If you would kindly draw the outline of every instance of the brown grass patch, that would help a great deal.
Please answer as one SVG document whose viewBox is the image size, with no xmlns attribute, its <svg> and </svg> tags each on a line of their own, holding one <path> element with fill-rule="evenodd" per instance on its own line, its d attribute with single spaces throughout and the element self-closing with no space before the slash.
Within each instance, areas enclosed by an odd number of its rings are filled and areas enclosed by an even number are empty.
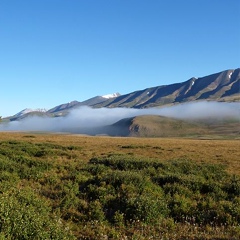
<svg viewBox="0 0 240 240">
<path fill-rule="evenodd" d="M 73 150 L 73 159 L 77 159 L 87 161 L 91 158 L 97 156 L 106 156 L 112 154 L 128 154 L 137 157 L 144 157 L 162 160 L 184 159 L 199 162 L 218 163 L 226 165 L 229 173 L 240 174 L 240 140 L 207 140 L 191 139 L 169 138 L 135 138 L 113 137 L 108 137 L 102 136 L 94 137 L 79 135 L 45 134 L 19 133 L 1 133 L 0 137 L 0 141 L 7 140 L 19 140 L 33 142 L 46 142 L 58 144 L 65 146 L 71 145 L 81 147 L 81 150 L 77 151 Z M 58 160 L 64 160 L 64 156 L 62 158 Z"/>
</svg>

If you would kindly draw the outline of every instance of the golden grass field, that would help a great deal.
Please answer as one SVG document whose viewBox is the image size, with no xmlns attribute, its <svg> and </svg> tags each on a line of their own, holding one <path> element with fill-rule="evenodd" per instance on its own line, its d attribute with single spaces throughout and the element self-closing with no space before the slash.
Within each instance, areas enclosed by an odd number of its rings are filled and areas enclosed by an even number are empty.
<svg viewBox="0 0 240 240">
<path fill-rule="evenodd" d="M 15 133 L 0 133 L 0 141 L 7 140 L 20 140 L 32 142 L 45 142 L 56 143 L 64 146 L 69 145 L 79 146 L 83 149 L 77 152 L 78 158 L 87 161 L 93 157 L 98 156 L 103 156 L 111 154 L 128 154 L 137 157 L 145 157 L 162 160 L 184 159 L 199 162 L 218 163 L 223 164 L 226 166 L 229 173 L 240 175 L 240 140 L 208 140 L 171 138 L 143 138 L 121 137 L 113 137 L 99 136 L 93 137 L 81 135 L 51 134 Z"/>
</svg>

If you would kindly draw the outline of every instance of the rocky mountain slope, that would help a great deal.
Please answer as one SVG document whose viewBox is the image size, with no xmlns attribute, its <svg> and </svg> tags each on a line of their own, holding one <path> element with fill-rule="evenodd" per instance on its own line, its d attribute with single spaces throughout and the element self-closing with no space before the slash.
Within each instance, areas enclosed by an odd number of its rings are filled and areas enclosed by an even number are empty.
<svg viewBox="0 0 240 240">
<path fill-rule="evenodd" d="M 142 108 L 146 108 L 179 103 L 200 100 L 228 101 L 240 101 L 240 68 L 233 70 L 228 70 L 203 77 L 199 78 L 192 78 L 186 81 L 181 83 L 177 83 L 169 85 L 153 87 L 142 90 L 136 91 L 128 94 L 122 95 L 116 98 L 94 105 L 94 107 L 121 107 Z"/>
</svg>

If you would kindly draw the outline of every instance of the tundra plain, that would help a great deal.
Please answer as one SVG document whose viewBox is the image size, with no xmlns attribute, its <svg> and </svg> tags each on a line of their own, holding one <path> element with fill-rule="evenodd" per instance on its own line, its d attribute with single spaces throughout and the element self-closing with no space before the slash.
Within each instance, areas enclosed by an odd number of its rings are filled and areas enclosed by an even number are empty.
<svg viewBox="0 0 240 240">
<path fill-rule="evenodd" d="M 0 134 L 0 164 L 1 170 L 0 183 L 1 187 L 0 200 L 0 236 L 4 239 L 44 239 L 48 238 L 61 239 L 240 239 L 240 141 L 236 139 L 210 139 L 156 138 L 118 137 L 73 135 L 63 134 L 25 133 L 5 133 Z"/>
</svg>

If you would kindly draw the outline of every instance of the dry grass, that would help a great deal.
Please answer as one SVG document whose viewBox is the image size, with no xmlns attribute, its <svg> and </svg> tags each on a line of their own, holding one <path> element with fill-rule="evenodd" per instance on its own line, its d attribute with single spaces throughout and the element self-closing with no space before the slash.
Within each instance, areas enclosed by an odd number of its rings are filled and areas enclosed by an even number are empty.
<svg viewBox="0 0 240 240">
<path fill-rule="evenodd" d="M 63 145 L 73 145 L 82 147 L 82 151 L 77 151 L 77 158 L 86 161 L 96 156 L 106 156 L 110 154 L 128 154 L 137 157 L 145 157 L 163 160 L 184 159 L 199 162 L 218 163 L 226 165 L 228 172 L 235 174 L 240 175 L 240 140 L 210 140 L 167 138 L 135 138 L 113 137 L 106 137 L 100 136 L 96 137 L 92 137 L 80 135 L 44 134 L 20 133 L 1 133 L 0 137 L 0 141 L 7 140 L 22 140 L 32 142 L 48 142 Z"/>
</svg>

